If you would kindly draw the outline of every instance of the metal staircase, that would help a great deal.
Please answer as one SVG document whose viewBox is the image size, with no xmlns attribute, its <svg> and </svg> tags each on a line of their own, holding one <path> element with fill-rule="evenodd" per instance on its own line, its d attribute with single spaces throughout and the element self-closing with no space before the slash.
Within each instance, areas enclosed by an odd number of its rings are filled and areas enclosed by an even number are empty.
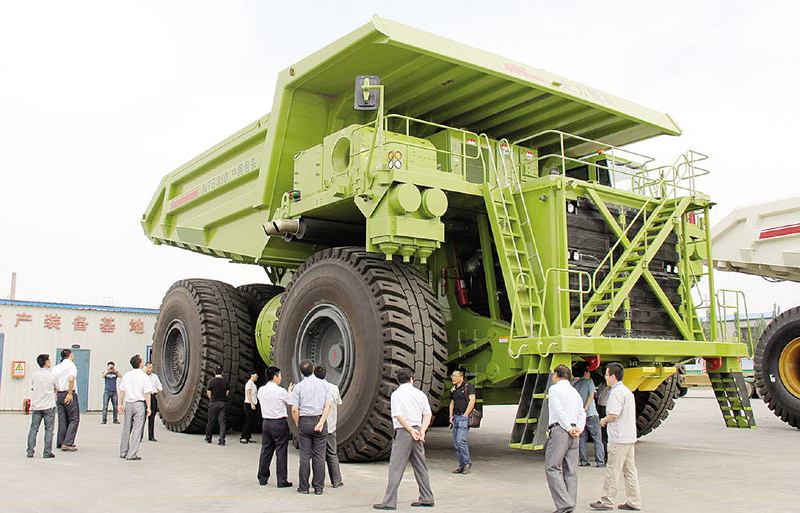
<svg viewBox="0 0 800 513">
<path fill-rule="evenodd" d="M 526 450 L 540 450 L 544 448 L 547 425 L 549 415 L 547 405 L 547 391 L 552 382 L 552 376 L 550 369 L 552 357 L 540 357 L 535 367 L 529 369 L 525 377 L 509 445 L 509 447 Z"/>
<path fill-rule="evenodd" d="M 648 216 L 644 206 L 643 211 L 646 215 L 640 230 L 629 242 L 624 233 L 619 234 L 623 249 L 622 253 L 601 283 L 595 286 L 595 291 L 572 323 L 572 327 L 578 329 L 582 328 L 587 336 L 600 336 L 603 331 L 626 299 L 647 267 L 674 229 L 675 220 L 682 216 L 690 202 L 690 197 L 675 199 L 669 199 L 659 202 Z M 608 254 L 612 256 L 616 246 Z"/>
</svg>

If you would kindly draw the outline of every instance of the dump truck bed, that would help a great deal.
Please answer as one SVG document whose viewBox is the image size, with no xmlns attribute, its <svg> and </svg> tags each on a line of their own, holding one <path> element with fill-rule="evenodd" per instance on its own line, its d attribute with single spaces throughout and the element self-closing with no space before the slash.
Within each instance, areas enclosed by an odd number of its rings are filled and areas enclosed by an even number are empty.
<svg viewBox="0 0 800 513">
<path fill-rule="evenodd" d="M 713 264 L 716 269 L 724 271 L 734 271 L 785 280 L 800 282 L 800 195 L 783 199 L 739 207 L 715 225 L 712 231 Z"/>
<path fill-rule="evenodd" d="M 320 143 L 325 136 L 351 124 L 365 124 L 374 120 L 374 113 L 353 110 L 353 79 L 358 75 L 378 75 L 385 86 L 385 111 L 514 141 L 548 130 L 557 130 L 619 146 L 664 134 L 679 135 L 680 129 L 669 116 L 562 77 L 376 16 L 367 24 L 279 73 L 272 112 L 166 176 L 162 181 L 141 221 L 146 235 L 158 244 L 165 243 L 237 261 L 291 267 L 302 263 L 313 248 L 301 243 L 288 243 L 277 237 L 268 238 L 259 226 L 270 219 L 285 192 L 292 190 L 294 155 Z M 544 154 L 558 144 L 558 135 L 547 134 L 524 143 Z M 566 155 L 583 156 L 597 149 L 592 143 L 575 138 L 567 144 Z"/>
</svg>

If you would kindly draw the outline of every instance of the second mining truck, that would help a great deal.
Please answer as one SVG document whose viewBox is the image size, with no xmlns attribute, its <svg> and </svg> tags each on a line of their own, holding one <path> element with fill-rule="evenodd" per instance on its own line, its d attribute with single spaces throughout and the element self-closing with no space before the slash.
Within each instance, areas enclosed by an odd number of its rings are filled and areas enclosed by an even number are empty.
<svg viewBox="0 0 800 513">
<path fill-rule="evenodd" d="M 800 195 L 762 203 L 740 206 L 714 226 L 712 238 L 714 248 L 713 265 L 718 270 L 731 271 L 760 276 L 772 281 L 787 281 L 800 282 Z M 787 424 L 800 429 L 800 306 L 795 306 L 777 316 L 766 326 L 758 340 L 751 348 L 754 361 L 755 378 L 758 395 L 773 412 Z M 719 305 L 723 311 L 726 305 L 735 303 L 734 299 L 726 299 L 723 293 Z"/>
<path fill-rule="evenodd" d="M 298 362 L 307 358 L 324 365 L 344 396 L 337 428 L 340 456 L 348 461 L 378 460 L 389 453 L 393 432 L 388 403 L 397 369 L 409 366 L 435 411 L 445 405 L 448 369 L 463 368 L 477 388 L 483 404 L 518 404 L 509 442 L 515 449 L 541 449 L 547 424 L 547 387 L 553 366 L 587 360 L 599 383 L 604 362 L 619 361 L 625 366 L 625 382 L 636 394 L 639 435 L 649 433 L 665 419 L 678 392 L 677 368 L 684 362 L 704 356 L 727 426 L 750 428 L 754 423 L 737 358 L 748 354 L 744 344 L 719 341 L 715 326 L 705 335 L 691 293 L 705 273 L 701 261 L 709 252 L 709 198 L 695 188 L 701 154 L 690 153 L 665 167 L 619 147 L 660 135 L 681 133 L 671 117 L 567 79 L 375 16 L 371 22 L 279 73 L 272 111 L 163 178 L 140 223 L 151 241 L 265 268 L 265 284 L 234 286 L 202 278 L 175 282 L 161 302 L 152 355 L 167 396 L 159 402 L 163 421 L 172 431 L 202 432 L 208 404 L 204 391 L 218 363 L 231 381 L 231 413 L 239 416 L 244 384 L 252 367 L 276 363 L 287 382 L 298 380 Z"/>
</svg>

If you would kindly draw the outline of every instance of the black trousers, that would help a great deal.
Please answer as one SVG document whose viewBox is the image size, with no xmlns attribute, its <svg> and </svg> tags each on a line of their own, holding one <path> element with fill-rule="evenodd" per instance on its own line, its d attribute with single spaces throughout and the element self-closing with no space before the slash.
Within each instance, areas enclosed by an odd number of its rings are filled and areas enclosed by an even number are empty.
<svg viewBox="0 0 800 513">
<path fill-rule="evenodd" d="M 219 426 L 219 440 L 224 442 L 227 429 L 227 405 L 226 401 L 212 401 L 209 405 L 205 436 L 206 440 L 211 440 L 214 427 L 218 424 Z"/>
<path fill-rule="evenodd" d="M 149 440 L 155 440 L 154 433 L 155 421 L 158 410 L 158 404 L 157 397 L 153 394 L 150 399 L 151 413 L 147 420 L 148 426 L 148 436 Z"/>
<path fill-rule="evenodd" d="M 290 433 L 286 417 L 278 419 L 263 419 L 262 424 L 262 445 L 257 476 L 260 485 L 266 484 L 270 476 L 270 467 L 273 455 L 274 453 L 276 457 L 276 465 L 277 485 L 286 485 L 288 482 L 288 475 L 287 456 L 289 436 Z"/>
<path fill-rule="evenodd" d="M 80 418 L 80 411 L 78 395 L 73 393 L 73 399 L 68 403 L 65 402 L 67 391 L 59 391 L 57 394 L 57 414 L 58 418 L 57 439 L 56 447 L 60 449 L 63 445 L 74 446 Z"/>
<path fill-rule="evenodd" d="M 255 420 L 255 415 L 258 410 L 253 410 L 250 403 L 244 403 L 244 408 L 245 418 L 243 427 L 241 433 L 240 439 L 251 440 L 253 423 Z"/>
<path fill-rule="evenodd" d="M 322 432 L 317 432 L 313 429 L 322 416 L 300 416 L 299 421 L 298 432 L 300 453 L 298 490 L 309 490 L 309 478 L 313 468 L 313 478 L 311 484 L 316 492 L 323 490 L 325 478 L 325 461 L 327 434 L 327 426 L 324 426 Z"/>
<path fill-rule="evenodd" d="M 607 448 L 608 440 L 607 427 L 602 427 L 601 429 L 602 441 L 606 455 L 608 455 L 608 446 Z M 606 406 L 596 405 L 596 406 L 600 419 L 604 418 L 606 415 Z"/>
</svg>

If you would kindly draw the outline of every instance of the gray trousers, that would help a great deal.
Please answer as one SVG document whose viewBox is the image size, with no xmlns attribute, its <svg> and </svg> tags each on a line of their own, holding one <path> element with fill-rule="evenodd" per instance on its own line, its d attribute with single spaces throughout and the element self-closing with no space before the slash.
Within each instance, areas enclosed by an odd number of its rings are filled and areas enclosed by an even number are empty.
<svg viewBox="0 0 800 513">
<path fill-rule="evenodd" d="M 342 483 L 342 479 L 338 454 L 337 446 L 336 431 L 327 433 L 326 444 L 326 451 L 325 458 L 327 465 L 328 474 L 329 474 L 332 485 L 336 486 Z"/>
<path fill-rule="evenodd" d="M 135 402 L 127 402 L 125 405 L 124 419 L 120 447 L 120 457 L 130 459 L 136 457 L 142 438 L 146 413 L 146 405 L 144 401 L 139 401 Z"/>
<path fill-rule="evenodd" d="M 554 426 L 550 431 L 545 454 L 545 462 L 546 478 L 557 512 L 562 513 L 574 511 L 577 499 L 577 476 L 579 439 L 571 437 L 569 433 L 559 426 Z"/>
<path fill-rule="evenodd" d="M 311 485 L 315 491 L 323 491 L 325 478 L 325 464 L 326 442 L 327 434 L 325 425 L 322 432 L 317 432 L 313 429 L 322 416 L 299 416 L 298 434 L 300 454 L 298 490 L 308 491 L 309 487 L 309 477 L 313 469 L 313 476 Z"/>
<path fill-rule="evenodd" d="M 56 447 L 60 449 L 62 445 L 75 445 L 75 437 L 78 433 L 78 424 L 81 420 L 81 408 L 78 402 L 78 394 L 72 394 L 72 399 L 69 403 L 65 402 L 67 396 L 67 392 L 58 392 L 56 395 L 56 408 L 58 408 L 58 433 L 56 436 Z"/>
<path fill-rule="evenodd" d="M 44 421 L 45 429 L 43 455 L 47 455 L 52 453 L 52 445 L 56 407 L 45 410 L 31 410 L 31 425 L 29 431 L 27 449 L 27 454 L 31 456 L 35 453 L 36 440 L 41 422 Z"/>
<path fill-rule="evenodd" d="M 426 462 L 424 445 L 422 441 L 414 441 L 410 433 L 403 428 L 395 429 L 395 435 L 392 445 L 389 467 L 387 488 L 381 504 L 385 506 L 396 507 L 397 499 L 397 494 L 407 463 L 411 463 L 419 491 L 419 502 L 433 504 L 434 498 L 430 483 Z"/>
</svg>

